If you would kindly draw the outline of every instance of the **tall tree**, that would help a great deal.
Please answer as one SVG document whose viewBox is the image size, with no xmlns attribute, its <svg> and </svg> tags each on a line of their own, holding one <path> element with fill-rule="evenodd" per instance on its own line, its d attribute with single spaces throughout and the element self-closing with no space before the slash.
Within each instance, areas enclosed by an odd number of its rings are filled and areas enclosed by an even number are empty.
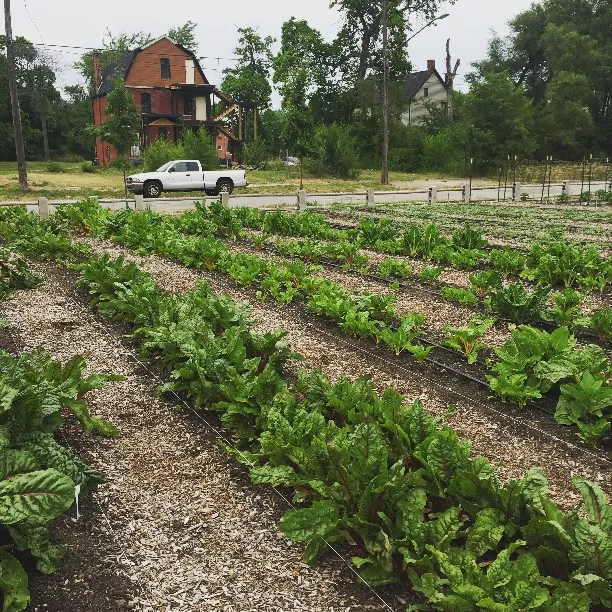
<svg viewBox="0 0 612 612">
<path fill-rule="evenodd" d="M 341 15 L 342 25 L 336 41 L 337 55 L 337 64 L 342 73 L 344 80 L 353 84 L 366 78 L 370 71 L 377 73 L 382 72 L 382 0 L 332 0 L 330 6 L 339 10 Z M 411 28 L 410 20 L 422 18 L 427 19 L 433 18 L 441 6 L 447 2 L 453 5 L 456 0 L 388 0 L 389 45 L 390 73 L 392 79 L 410 71 L 410 64 L 408 60 L 407 33 Z"/>
<path fill-rule="evenodd" d="M 235 99 L 253 102 L 261 111 L 269 108 L 271 102 L 272 88 L 270 82 L 270 71 L 272 63 L 272 46 L 275 41 L 271 36 L 262 37 L 255 28 L 238 28 L 239 38 L 234 53 L 237 57 L 236 66 L 224 70 L 224 78 L 222 84 L 222 90 Z"/>
<path fill-rule="evenodd" d="M 195 32 L 197 25 L 197 23 L 188 20 L 185 24 L 179 27 L 170 29 L 167 34 L 170 39 L 184 47 L 193 53 L 197 52 L 198 45 L 196 41 Z"/>
<path fill-rule="evenodd" d="M 557 110 L 551 109 L 550 93 L 573 97 L 579 111 L 576 125 L 576 138 L 568 138 L 568 124 L 559 125 L 559 139 L 549 132 L 550 122 L 542 134 L 547 140 L 540 143 L 541 149 L 557 141 L 560 147 L 558 151 L 546 151 L 558 155 L 568 154 L 573 147 L 577 152 L 586 143 L 584 108 L 588 109 L 593 122 L 593 138 L 590 144 L 595 153 L 612 154 L 612 44 L 610 36 L 612 29 L 612 3 L 606 0 L 546 0 L 517 15 L 510 23 L 511 34 L 505 39 L 495 37 L 491 42 L 487 59 L 477 64 L 476 69 L 480 75 L 493 71 L 508 71 L 513 82 L 524 87 L 529 98 L 535 103 L 545 124 Z M 590 93 L 587 97 L 585 87 L 578 86 L 583 99 L 576 101 L 573 92 L 564 92 L 554 84 L 571 82 L 577 85 L 583 82 L 583 78 L 587 79 Z M 577 143 L 567 148 L 563 143 Z"/>
</svg>

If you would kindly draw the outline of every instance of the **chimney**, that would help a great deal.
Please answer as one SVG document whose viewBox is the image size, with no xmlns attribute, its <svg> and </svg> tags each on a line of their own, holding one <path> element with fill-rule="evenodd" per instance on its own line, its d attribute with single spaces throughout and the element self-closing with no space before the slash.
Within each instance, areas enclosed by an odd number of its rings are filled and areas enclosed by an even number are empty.
<svg viewBox="0 0 612 612">
<path fill-rule="evenodd" d="M 428 60 L 427 63 L 427 70 L 429 73 L 433 73 L 434 72 L 436 68 L 436 64 L 435 60 Z"/>
<path fill-rule="evenodd" d="M 102 76 L 101 57 L 99 51 L 95 50 L 93 56 L 94 83 L 94 93 L 97 93 L 102 83 Z"/>
</svg>

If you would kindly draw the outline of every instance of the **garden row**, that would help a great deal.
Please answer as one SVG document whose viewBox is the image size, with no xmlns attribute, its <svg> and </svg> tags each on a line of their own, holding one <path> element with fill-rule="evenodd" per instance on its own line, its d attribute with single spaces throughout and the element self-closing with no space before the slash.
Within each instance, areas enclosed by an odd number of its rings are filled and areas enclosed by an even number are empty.
<svg viewBox="0 0 612 612">
<path fill-rule="evenodd" d="M 405 351 L 420 361 L 426 360 L 435 344 L 419 342 L 425 317 L 419 313 L 396 314 L 394 295 L 383 296 L 366 292 L 352 294 L 336 282 L 313 276 L 314 270 L 302 263 L 282 264 L 251 255 L 231 252 L 223 242 L 211 236 L 204 238 L 189 237 L 181 233 L 182 220 L 150 213 L 136 214 L 126 211 L 110 216 L 94 206 L 86 205 L 75 214 L 89 217 L 71 221 L 86 226 L 100 234 L 120 242 L 140 253 L 156 253 L 175 259 L 190 267 L 216 269 L 224 273 L 241 286 L 258 286 L 260 300 L 271 298 L 282 304 L 303 300 L 308 308 L 316 314 L 330 318 L 349 334 L 373 339 L 392 348 L 397 355 Z M 522 407 L 534 399 L 559 395 L 555 417 L 560 424 L 577 426 L 579 436 L 585 443 L 596 444 L 608 437 L 612 423 L 612 391 L 609 380 L 612 367 L 603 350 L 594 344 L 579 349 L 567 327 L 561 327 L 550 333 L 526 325 L 512 331 L 511 340 L 496 350 L 497 358 L 487 362 L 491 372 L 487 377 L 491 388 L 504 401 L 508 400 Z M 464 328 L 445 328 L 448 336 L 444 344 L 462 354 L 471 363 L 476 362 L 478 351 L 484 347 L 479 340 L 492 323 L 492 319 L 476 319 Z M 194 223 L 194 216 L 186 216 L 188 223 Z"/>
<path fill-rule="evenodd" d="M 109 436 L 117 435 L 118 431 L 109 423 L 89 415 L 85 394 L 121 377 L 100 375 L 86 376 L 84 359 L 78 355 L 64 365 L 54 360 L 43 350 L 15 356 L 0 351 L 0 387 L 2 396 L 0 415 L 0 525 L 6 536 L 0 555 L 0 588 L 3 598 L 3 610 L 10 612 L 24 611 L 30 600 L 28 575 L 22 563 L 28 568 L 33 560 L 38 570 L 48 574 L 57 570 L 65 551 L 64 547 L 53 542 L 49 530 L 51 523 L 71 507 L 78 496 L 96 487 L 102 480 L 102 475 L 79 459 L 70 449 L 58 442 L 64 429 L 79 427 L 86 433 L 96 431 Z M 11 248 L 0 247 L 0 299 L 8 299 L 13 291 L 31 289 L 41 282 L 29 269 L 26 261 Z"/>
<path fill-rule="evenodd" d="M 306 560 L 313 563 L 333 542 L 348 540 L 352 545 L 354 564 L 364 579 L 374 585 L 407 580 L 433 609 L 493 609 L 589 610 L 592 605 L 612 605 L 610 546 L 612 531 L 612 510 L 599 486 L 576 477 L 575 484 L 584 499 L 583 512 L 562 513 L 548 498 L 546 480 L 540 470 L 532 469 L 524 478 L 499 486 L 492 465 L 482 458 L 469 459 L 469 445 L 428 415 L 419 402 L 406 406 L 398 394 L 390 389 L 379 398 L 365 379 L 332 385 L 319 373 L 302 371 L 294 385 L 283 379 L 283 364 L 293 356 L 281 333 L 262 335 L 252 332 L 245 308 L 212 294 L 203 282 L 190 294 L 179 296 L 161 291 L 146 273 L 121 261 L 92 256 L 81 268 L 81 284 L 89 290 L 93 305 L 104 315 L 129 323 L 145 354 L 159 357 L 172 378 L 165 388 L 186 394 L 197 406 L 219 412 L 224 425 L 231 430 L 238 449 L 232 452 L 249 466 L 253 482 L 293 488 L 295 508 L 285 514 L 280 528 L 294 540 L 307 542 Z M 131 217 L 154 221 L 153 216 L 121 214 L 105 221 L 106 229 L 128 228 Z"/>
</svg>

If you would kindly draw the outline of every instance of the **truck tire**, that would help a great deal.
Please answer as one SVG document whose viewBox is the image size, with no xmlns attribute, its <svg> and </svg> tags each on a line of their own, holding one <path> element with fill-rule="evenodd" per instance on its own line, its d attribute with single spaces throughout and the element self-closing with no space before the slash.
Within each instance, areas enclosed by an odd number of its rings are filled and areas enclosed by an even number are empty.
<svg viewBox="0 0 612 612">
<path fill-rule="evenodd" d="M 234 186 L 232 179 L 219 179 L 216 186 L 216 195 L 221 193 L 225 193 L 232 194 Z"/>
<path fill-rule="evenodd" d="M 156 198 L 160 197 L 162 190 L 162 184 L 158 181 L 148 181 L 144 183 L 143 191 L 144 197 L 149 198 Z"/>
</svg>

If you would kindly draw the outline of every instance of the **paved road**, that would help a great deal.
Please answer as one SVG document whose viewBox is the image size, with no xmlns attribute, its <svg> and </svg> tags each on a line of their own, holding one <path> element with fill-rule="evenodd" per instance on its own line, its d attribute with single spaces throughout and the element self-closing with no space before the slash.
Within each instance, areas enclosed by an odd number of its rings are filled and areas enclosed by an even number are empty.
<svg viewBox="0 0 612 612">
<path fill-rule="evenodd" d="M 238 194 L 230 197 L 230 204 L 239 207 L 256 207 L 297 206 L 297 193 L 280 195 L 254 195 Z M 194 194 L 193 198 L 164 198 L 145 200 L 152 210 L 165 212 L 189 210 L 195 208 L 195 202 L 204 199 L 198 194 Z M 366 203 L 366 193 L 356 193 L 354 194 L 307 194 L 307 201 L 309 205 L 355 204 Z M 423 191 L 375 192 L 375 203 L 398 203 L 428 201 L 428 189 Z M 503 185 L 499 191 L 497 187 L 476 188 L 472 190 L 472 202 L 485 201 L 512 200 L 512 188 L 508 187 L 505 191 Z M 438 202 L 461 202 L 464 198 L 462 189 L 441 189 L 437 193 Z M 520 188 L 521 193 L 527 193 L 530 199 L 540 199 L 542 195 L 542 184 L 538 185 L 524 185 Z M 546 185 L 544 191 L 544 198 L 562 195 L 563 189 L 561 182 L 550 186 Z M 123 200 L 100 200 L 103 206 L 116 210 L 124 208 L 127 203 Z M 575 196 L 580 194 L 582 185 L 578 183 L 568 183 L 568 194 Z M 604 181 L 591 184 L 591 192 L 606 188 Z M 37 210 L 37 205 L 27 205 L 29 210 Z M 128 205 L 134 208 L 134 200 L 129 200 Z M 218 198 L 207 197 L 206 201 L 211 202 Z M 58 204 L 67 204 L 71 201 L 63 201 Z"/>
</svg>

